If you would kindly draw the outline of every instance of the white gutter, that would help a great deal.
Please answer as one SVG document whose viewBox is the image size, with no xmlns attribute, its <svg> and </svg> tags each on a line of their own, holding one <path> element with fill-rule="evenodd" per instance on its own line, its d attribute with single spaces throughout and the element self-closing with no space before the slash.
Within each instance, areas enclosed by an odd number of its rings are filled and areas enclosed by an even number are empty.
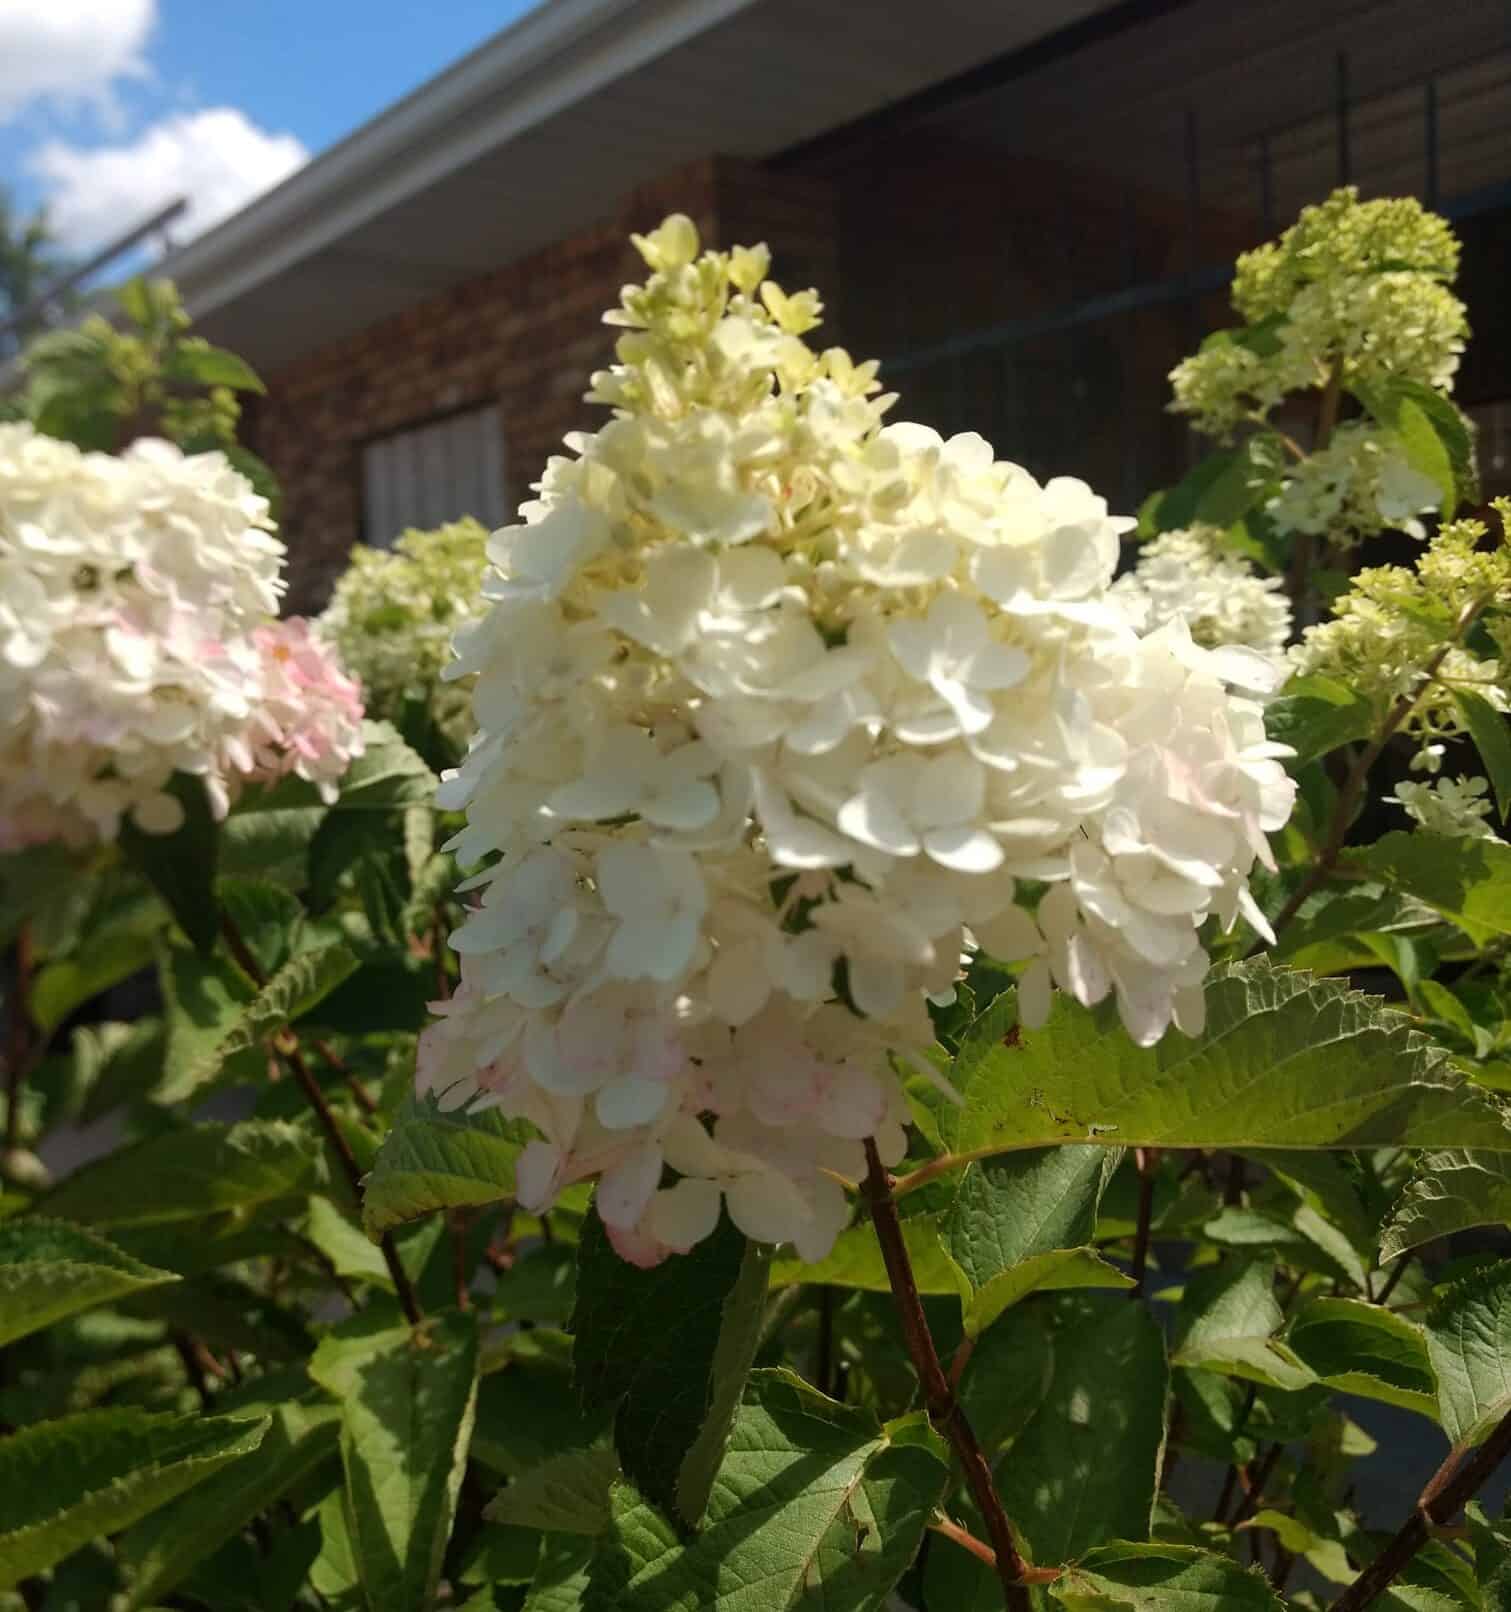
<svg viewBox="0 0 1511 1612">
<path fill-rule="evenodd" d="M 519 134 L 752 5 L 757 0 L 545 0 L 544 4 L 325 152 L 260 199 L 162 261 L 160 271 L 178 283 L 191 310 L 200 317 L 230 302 Z"/>
</svg>

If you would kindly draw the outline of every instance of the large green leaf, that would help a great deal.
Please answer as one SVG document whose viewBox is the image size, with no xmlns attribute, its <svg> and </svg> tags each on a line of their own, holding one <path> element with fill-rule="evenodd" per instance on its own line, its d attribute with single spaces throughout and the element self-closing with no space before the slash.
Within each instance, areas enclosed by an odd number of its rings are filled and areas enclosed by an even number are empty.
<svg viewBox="0 0 1511 1612">
<path fill-rule="evenodd" d="M 363 724 L 364 754 L 355 760 L 343 778 L 334 811 L 383 810 L 430 803 L 434 796 L 436 778 L 428 766 L 389 723 L 369 721 Z"/>
<path fill-rule="evenodd" d="M 1116 1542 L 1094 1550 L 1068 1570 L 1051 1588 L 1053 1598 L 1072 1612 L 1271 1612 L 1284 1606 L 1261 1570 L 1245 1569 L 1229 1558 L 1179 1545 Z"/>
<path fill-rule="evenodd" d="M 524 1472 L 496 1496 L 485 1513 L 493 1521 L 548 1532 L 596 1535 L 606 1527 L 611 1515 L 610 1491 L 619 1473 L 619 1461 L 612 1448 L 600 1447 L 565 1451 Z"/>
<path fill-rule="evenodd" d="M 541 1558 L 521 1612 L 582 1612 L 588 1591 L 592 1546 L 576 1536 L 554 1537 L 548 1535 L 543 1544 Z M 490 1606 L 482 1612 L 492 1612 Z"/>
<path fill-rule="evenodd" d="M 177 343 L 164 367 L 164 378 L 209 387 L 225 387 L 265 394 L 266 388 L 251 366 L 233 352 L 196 341 Z"/>
<path fill-rule="evenodd" d="M 290 804 L 287 792 L 281 787 L 248 790 L 222 825 L 220 864 L 226 874 L 273 879 L 293 890 L 301 889 L 307 880 L 307 859 L 310 846 L 329 810 L 317 797 L 301 794 Z"/>
<path fill-rule="evenodd" d="M 859 1289 L 874 1292 L 890 1292 L 890 1283 L 873 1224 L 869 1217 L 841 1232 L 829 1254 L 819 1263 L 806 1263 L 794 1256 L 777 1257 L 772 1264 L 771 1285 L 776 1288 L 799 1284 Z M 915 1215 L 902 1222 L 903 1235 L 918 1292 L 926 1296 L 958 1296 L 962 1279 L 942 1246 L 937 1215 Z"/>
<path fill-rule="evenodd" d="M 1356 383 L 1350 390 L 1377 422 L 1396 433 L 1413 468 L 1437 482 L 1444 490 L 1444 515 L 1450 515 L 1457 504 L 1478 502 L 1479 494 L 1472 427 L 1450 399 L 1427 384 L 1407 378 L 1397 377 L 1374 383 Z"/>
<path fill-rule="evenodd" d="M 963 1277 L 964 1324 L 973 1338 L 987 1329 L 1004 1310 L 1034 1290 L 1079 1287 L 1129 1287 L 1132 1280 L 1099 1257 L 1090 1246 L 1102 1193 L 1121 1156 L 1116 1149 L 1068 1146 L 1023 1152 L 972 1163 L 963 1172 L 956 1197 L 940 1223 L 946 1249 Z"/>
<path fill-rule="evenodd" d="M 645 1497 L 693 1527 L 704 1511 L 756 1345 L 767 1284 L 769 1248 L 748 1241 L 725 1215 L 713 1234 L 682 1255 L 645 1270 L 627 1262 L 614 1250 L 596 1213 L 584 1225 L 579 1249 L 575 1308 L 572 1319 L 574 1381 L 588 1409 L 615 1407 L 614 1438 L 623 1470 Z"/>
<path fill-rule="evenodd" d="M 11 1588 L 99 1536 L 125 1528 L 258 1447 L 267 1427 L 266 1419 L 246 1420 L 223 1417 L 156 1415 L 135 1408 L 92 1411 L 27 1427 L 0 1441 L 0 1493 L 5 1499 L 0 1521 L 0 1589 Z"/>
<path fill-rule="evenodd" d="M 1279 696 L 1265 708 L 1266 735 L 1276 742 L 1292 746 L 1298 753 L 1294 764 L 1299 767 L 1341 746 L 1371 737 L 1380 719 L 1374 703 L 1341 681 L 1318 675 L 1291 678 Z"/>
<path fill-rule="evenodd" d="M 523 1122 L 503 1119 L 494 1109 L 473 1116 L 461 1110 L 441 1111 L 431 1098 L 415 1095 L 406 1099 L 380 1149 L 364 1187 L 364 1224 L 373 1238 L 397 1225 L 441 1208 L 480 1206 L 513 1196 L 514 1165 L 532 1129 Z"/>
<path fill-rule="evenodd" d="M 1511 846 L 1499 840 L 1446 836 L 1419 829 L 1390 832 L 1370 847 L 1349 854 L 1350 864 L 1435 908 L 1481 945 L 1499 935 L 1511 934 Z"/>
<path fill-rule="evenodd" d="M 337 943 L 300 953 L 282 965 L 262 987 L 249 995 L 235 985 L 228 965 L 219 958 L 208 959 L 197 978 L 193 977 L 195 959 L 178 952 L 170 964 L 169 1071 L 157 1094 L 160 1102 L 180 1101 L 217 1077 L 228 1060 L 259 1045 L 275 1032 L 309 1012 L 359 968 L 359 959 L 345 945 Z"/>
<path fill-rule="evenodd" d="M 67 956 L 47 964 L 37 972 L 28 1000 L 29 1017 L 43 1034 L 50 1034 L 84 1003 L 150 965 L 152 939 L 169 919 L 163 903 L 144 893 L 141 899 L 120 904 L 99 921 L 91 914 L 91 924 L 78 947 Z"/>
<path fill-rule="evenodd" d="M 1286 1345 L 1275 1339 L 1284 1316 L 1273 1291 L 1275 1261 L 1272 1255 L 1249 1258 L 1233 1257 L 1196 1273 L 1187 1281 L 1175 1322 L 1171 1360 L 1178 1366 L 1211 1371 L 1288 1391 L 1311 1387 L 1317 1375 Z"/>
<path fill-rule="evenodd" d="M 1048 1564 L 1064 1562 L 1109 1539 L 1148 1537 L 1164 1440 L 1168 1374 L 1163 1334 L 1147 1308 L 1120 1295 L 1065 1295 L 1054 1302 L 1053 1373 L 1042 1405 L 997 1466 L 998 1487 L 1003 1503 L 1035 1561 Z"/>
<path fill-rule="evenodd" d="M 1286 1343 L 1326 1386 L 1399 1406 L 1437 1419 L 1436 1385 L 1423 1334 L 1415 1324 L 1381 1306 L 1347 1298 L 1317 1298 L 1308 1303 L 1287 1328 Z"/>
<path fill-rule="evenodd" d="M 175 1274 L 143 1264 L 104 1239 L 68 1222 L 27 1216 L 0 1221 L 0 1346 L 47 1326 L 68 1315 L 145 1288 L 179 1280 Z"/>
<path fill-rule="evenodd" d="M 118 1557 L 131 1585 L 130 1606 L 141 1608 L 161 1598 L 181 1582 L 195 1564 L 220 1547 L 325 1461 L 336 1456 L 339 1413 L 333 1405 L 287 1402 L 270 1408 L 267 1430 L 258 1448 L 230 1469 L 219 1473 L 138 1523 L 119 1540 Z"/>
<path fill-rule="evenodd" d="M 955 1151 L 977 1157 L 1064 1141 L 1207 1148 L 1357 1148 L 1377 1145 L 1466 1146 L 1511 1151 L 1511 1132 L 1495 1105 L 1458 1075 L 1445 1052 L 1414 1031 L 1411 1019 L 1338 982 L 1254 961 L 1218 969 L 1207 989 L 1207 1026 L 1193 1038 L 1172 1030 L 1155 1047 L 1138 1048 L 1126 1033 L 1111 1001 L 1089 1011 L 1060 995 L 1045 1028 L 1003 1042 L 1016 1017 L 1011 997 L 998 998 L 972 1027 L 953 1068 L 964 1103 L 942 1114 L 944 1138 Z"/>
<path fill-rule="evenodd" d="M 1382 1230 L 1379 1253 L 1382 1263 L 1439 1237 L 1474 1227 L 1511 1224 L 1511 1155 L 1461 1150 L 1446 1150 L 1427 1154 L 1419 1160 Z"/>
<path fill-rule="evenodd" d="M 202 779 L 176 773 L 167 788 L 183 808 L 183 822 L 173 834 L 146 834 L 128 819 L 122 825 L 118 840 L 126 857 L 160 894 L 186 936 L 203 953 L 214 947 L 219 928 L 219 917 L 213 893 L 218 857 L 218 829 Z"/>
<path fill-rule="evenodd" d="M 917 1553 L 927 1519 L 945 1491 L 946 1468 L 919 1444 L 894 1445 L 867 1411 L 837 1404 L 786 1372 L 760 1372 L 752 1375 L 701 1531 L 689 1542 L 628 1483 L 615 1490 L 613 1524 L 594 1557 L 584 1612 L 775 1612 L 857 1612 L 878 1607 Z"/>
<path fill-rule="evenodd" d="M 203 1123 L 181 1130 L 168 1132 L 111 1154 L 69 1176 L 37 1204 L 40 1210 L 55 1217 L 98 1224 L 143 1225 L 204 1217 L 219 1210 L 247 1211 L 265 1203 L 308 1192 L 321 1181 L 319 1146 L 307 1132 L 288 1122 L 248 1120 L 234 1125 Z"/>
<path fill-rule="evenodd" d="M 1037 1306 L 1024 1306 L 1006 1313 L 978 1339 L 959 1378 L 958 1397 L 966 1416 L 989 1457 L 1020 1434 L 1039 1409 L 1050 1387 L 1054 1365 L 1052 1333 Z"/>
<path fill-rule="evenodd" d="M 341 1451 L 346 1480 L 347 1508 L 362 1586 L 370 1607 L 388 1612 L 425 1612 L 435 1592 L 461 1486 L 476 1401 L 479 1356 L 476 1322 L 471 1313 L 447 1312 L 417 1326 L 326 1337 L 310 1362 L 310 1375 L 341 1403 Z"/>
<path fill-rule="evenodd" d="M 1455 1448 L 1466 1448 L 1482 1442 L 1511 1408 L 1511 1262 L 1502 1261 L 1479 1271 L 1450 1287 L 1434 1304 L 1425 1323 L 1427 1349 L 1437 1381 L 1439 1418 Z"/>
</svg>

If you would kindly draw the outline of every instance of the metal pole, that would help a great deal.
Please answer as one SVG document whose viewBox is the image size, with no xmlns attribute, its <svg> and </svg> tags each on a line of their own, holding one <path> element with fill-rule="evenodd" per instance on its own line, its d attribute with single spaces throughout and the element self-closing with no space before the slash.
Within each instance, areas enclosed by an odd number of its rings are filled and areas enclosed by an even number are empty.
<svg viewBox="0 0 1511 1612">
<path fill-rule="evenodd" d="M 55 300 L 105 266 L 115 258 L 154 234 L 165 229 L 187 209 L 187 198 L 181 197 L 54 281 L 26 305 L 0 325 L 0 343 L 34 323 L 43 322 L 47 310 Z"/>
</svg>

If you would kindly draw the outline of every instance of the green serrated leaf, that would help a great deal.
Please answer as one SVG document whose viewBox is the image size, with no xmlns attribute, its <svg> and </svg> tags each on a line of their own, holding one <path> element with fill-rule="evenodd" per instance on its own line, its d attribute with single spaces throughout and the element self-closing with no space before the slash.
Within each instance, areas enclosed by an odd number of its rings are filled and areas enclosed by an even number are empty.
<svg viewBox="0 0 1511 1612">
<path fill-rule="evenodd" d="M 955 1199 L 940 1221 L 946 1250 L 961 1273 L 965 1330 L 973 1338 L 987 1329 L 1004 1310 L 1035 1290 L 1083 1287 L 1130 1287 L 1132 1280 L 1102 1259 L 1091 1247 L 1101 1195 L 1121 1156 L 1118 1150 L 1092 1147 L 1064 1147 L 1029 1151 L 973 1163 L 962 1174 Z"/>
<path fill-rule="evenodd" d="M 214 883 L 217 871 L 219 832 L 202 779 L 176 773 L 165 789 L 177 799 L 185 815 L 179 828 L 172 834 L 145 834 L 128 819 L 120 826 L 119 843 L 129 862 L 143 875 L 164 900 L 182 930 L 197 949 L 208 954 L 215 944 L 219 929 L 219 916 L 214 897 Z"/>
<path fill-rule="evenodd" d="M 522 1528 L 596 1536 L 608 1525 L 611 1513 L 610 1491 L 619 1474 L 619 1460 L 611 1448 L 567 1450 L 518 1475 L 487 1507 L 485 1514 L 490 1520 Z"/>
<path fill-rule="evenodd" d="M 315 795 L 285 805 L 286 794 L 281 787 L 248 789 L 221 826 L 221 869 L 225 874 L 273 880 L 295 892 L 306 885 L 308 850 L 329 810 Z"/>
<path fill-rule="evenodd" d="M 1148 1536 L 1165 1433 L 1168 1372 L 1163 1334 L 1147 1307 L 1120 1296 L 1074 1294 L 1056 1299 L 1053 1310 L 1053 1370 L 1048 1393 L 998 1471 L 998 1487 L 1006 1510 L 1035 1562 L 1064 1562 L 1109 1539 Z"/>
<path fill-rule="evenodd" d="M 178 1499 L 135 1525 L 117 1542 L 118 1557 L 131 1582 L 130 1607 L 143 1607 L 173 1590 L 192 1569 L 328 1459 L 336 1457 L 338 1413 L 334 1406 L 284 1403 L 271 1408 L 265 1435 L 256 1449 L 229 1470 L 215 1474 Z"/>
<path fill-rule="evenodd" d="M 1343 682 L 1318 675 L 1291 678 L 1279 696 L 1265 708 L 1265 726 L 1268 739 L 1291 746 L 1298 752 L 1293 766 L 1300 767 L 1345 744 L 1364 740 L 1372 735 L 1380 720 L 1374 704 Z"/>
<path fill-rule="evenodd" d="M 860 1612 L 877 1607 L 916 1555 L 928 1517 L 943 1494 L 948 1471 L 921 1445 L 893 1446 L 868 1412 L 836 1404 L 785 1371 L 753 1373 L 730 1437 L 728 1452 L 702 1530 L 686 1542 L 660 1511 L 626 1482 L 613 1492 L 613 1522 L 593 1558 L 583 1612 L 733 1612 L 756 1605 L 798 1612 Z"/>
<path fill-rule="evenodd" d="M 461 1110 L 442 1111 L 427 1097 L 411 1096 L 399 1111 L 364 1186 L 364 1225 L 374 1239 L 396 1225 L 443 1208 L 479 1206 L 513 1196 L 514 1165 L 532 1130 L 523 1122 L 503 1119 L 495 1109 L 472 1116 Z"/>
<path fill-rule="evenodd" d="M 592 1546 L 578 1537 L 547 1537 L 544 1542 L 539 1563 L 521 1612 L 583 1612 L 589 1587 L 589 1573 L 592 1554 Z"/>
<path fill-rule="evenodd" d="M 1489 778 L 1503 824 L 1511 815 L 1511 721 L 1481 696 L 1465 689 L 1455 689 L 1453 693 Z"/>
<path fill-rule="evenodd" d="M 37 972 L 28 1000 L 28 1013 L 37 1030 L 50 1036 L 73 1012 L 101 993 L 150 965 L 152 939 L 168 920 L 166 909 L 155 899 L 145 899 L 111 915 L 106 923 L 91 926 L 79 947 L 68 956 L 47 964 Z"/>
<path fill-rule="evenodd" d="M 596 1213 L 585 1222 L 579 1247 L 576 1299 L 572 1320 L 574 1382 L 587 1409 L 615 1407 L 615 1443 L 623 1470 L 645 1496 L 687 1526 L 696 1526 L 703 1512 L 757 1339 L 768 1275 L 769 1247 L 749 1242 L 725 1215 L 714 1233 L 685 1254 L 646 1270 L 627 1263 L 614 1249 Z M 676 1328 L 667 1327 L 667 1316 L 678 1317 Z"/>
<path fill-rule="evenodd" d="M 1345 1298 L 1317 1298 L 1308 1303 L 1287 1328 L 1286 1341 L 1293 1352 L 1327 1386 L 1405 1408 L 1437 1420 L 1436 1384 L 1422 1332 L 1416 1325 L 1382 1306 Z"/>
<path fill-rule="evenodd" d="M 1245 1569 L 1227 1557 L 1177 1545 L 1115 1542 L 1090 1552 L 1050 1588 L 1053 1598 L 1072 1612 L 1270 1612 L 1284 1605 L 1259 1569 Z"/>
<path fill-rule="evenodd" d="M 152 1267 L 135 1259 L 104 1239 L 68 1222 L 19 1215 L 0 1222 L 0 1345 L 6 1344 L 75 1313 L 140 1290 L 180 1279 L 174 1273 Z"/>
<path fill-rule="evenodd" d="M 39 1211 L 58 1218 L 105 1225 L 139 1226 L 204 1217 L 218 1210 L 235 1209 L 244 1212 L 265 1203 L 305 1193 L 320 1181 L 320 1152 L 311 1135 L 290 1123 L 274 1121 L 246 1121 L 233 1125 L 202 1122 L 189 1129 L 168 1132 L 109 1155 L 74 1172 L 36 1204 Z"/>
<path fill-rule="evenodd" d="M 1426 1154 L 1417 1163 L 1381 1233 L 1380 1257 L 1384 1263 L 1433 1239 L 1478 1226 L 1511 1224 L 1511 1156 L 1452 1149 Z"/>
<path fill-rule="evenodd" d="M 989 1458 L 1023 1431 L 1046 1397 L 1053 1373 L 1053 1347 L 1051 1330 L 1035 1306 L 1026 1306 L 1009 1311 L 979 1337 L 960 1377 L 958 1394 L 963 1410 Z"/>
<path fill-rule="evenodd" d="M 1511 1406 L 1511 1262 L 1501 1261 L 1480 1270 L 1442 1292 L 1429 1312 L 1425 1324 L 1427 1351 L 1437 1383 L 1439 1418 L 1455 1449 L 1466 1449 L 1483 1441 Z"/>
<path fill-rule="evenodd" d="M 239 356 L 227 350 L 207 345 L 181 344 L 176 346 L 163 371 L 166 379 L 209 387 L 219 386 L 262 394 L 267 390 L 254 370 Z"/>
<path fill-rule="evenodd" d="M 1457 504 L 1479 502 L 1479 485 L 1472 430 L 1464 415 L 1448 397 L 1421 382 L 1402 377 L 1373 384 L 1357 384 L 1350 390 L 1376 422 L 1402 436 L 1414 469 L 1441 483 L 1447 465 L 1444 515 L 1450 515 Z M 1410 457 L 1413 446 L 1424 456 L 1421 463 Z M 1423 432 L 1433 440 L 1431 448 L 1422 439 Z"/>
<path fill-rule="evenodd" d="M 825 1260 L 809 1264 L 794 1256 L 777 1257 L 772 1264 L 771 1284 L 773 1289 L 800 1284 L 858 1289 L 879 1293 L 891 1290 L 879 1242 L 869 1217 L 841 1233 Z M 919 1293 L 925 1296 L 959 1296 L 960 1280 L 941 1243 L 938 1217 L 932 1214 L 912 1216 L 902 1221 L 903 1236 Z"/>
<path fill-rule="evenodd" d="M 475 1316 L 447 1311 L 417 1326 L 344 1336 L 336 1332 L 322 1341 L 310 1363 L 310 1376 L 341 1402 L 341 1458 L 346 1478 L 347 1507 L 360 1581 L 370 1605 L 392 1612 L 425 1612 L 436 1589 L 463 1476 L 476 1401 L 479 1353 Z"/>
<path fill-rule="evenodd" d="M 1125 1145 L 1224 1148 L 1354 1148 L 1380 1145 L 1461 1146 L 1511 1150 L 1511 1132 L 1494 1105 L 1459 1076 L 1446 1052 L 1419 1034 L 1408 1017 L 1335 981 L 1254 961 L 1217 969 L 1207 988 L 1207 1027 L 1195 1038 L 1171 1032 L 1152 1048 L 1138 1048 L 1123 1029 L 1112 1001 L 1088 1011 L 1060 995 L 1044 1029 L 1022 1032 L 1013 1046 L 1003 1046 L 1003 1025 L 1014 1013 L 1012 1002 L 998 1001 L 971 1027 L 952 1076 L 964 1102 L 941 1117 L 946 1139 L 955 1151 L 978 1157 L 1066 1140 Z"/>
<path fill-rule="evenodd" d="M 135 1409 L 96 1410 L 27 1427 L 0 1441 L 0 1493 L 5 1496 L 4 1516 L 0 1521 L 0 1589 L 8 1588 L 52 1565 L 96 1537 L 125 1528 L 258 1447 L 268 1425 L 266 1418 L 249 1421 L 224 1417 L 157 1415 Z"/>
<path fill-rule="evenodd" d="M 1174 1365 L 1205 1370 L 1293 1392 L 1316 1384 L 1316 1374 L 1286 1345 L 1275 1339 L 1284 1317 L 1273 1292 L 1275 1261 L 1272 1257 L 1232 1258 L 1193 1274 L 1186 1285 L 1176 1319 L 1171 1357 Z"/>
<path fill-rule="evenodd" d="M 432 803 L 437 779 L 421 757 L 405 743 L 391 724 L 369 721 L 363 724 L 364 754 L 353 762 L 342 780 L 335 811 L 372 810 L 384 811 Z"/>
<path fill-rule="evenodd" d="M 155 1095 L 161 1103 L 179 1102 L 216 1079 L 228 1061 L 263 1044 L 270 1035 L 312 1010 L 359 968 L 358 958 L 346 947 L 339 943 L 299 953 L 278 969 L 261 989 L 254 989 L 230 962 L 217 954 L 205 959 L 180 947 L 166 948 L 162 978 L 168 1009 L 169 1039 L 168 1070 Z"/>
<path fill-rule="evenodd" d="M 1498 935 L 1511 934 L 1511 846 L 1498 840 L 1446 836 L 1419 829 L 1391 832 L 1367 848 L 1349 854 L 1349 863 L 1373 878 L 1380 879 L 1436 909 L 1481 945 Z"/>
</svg>

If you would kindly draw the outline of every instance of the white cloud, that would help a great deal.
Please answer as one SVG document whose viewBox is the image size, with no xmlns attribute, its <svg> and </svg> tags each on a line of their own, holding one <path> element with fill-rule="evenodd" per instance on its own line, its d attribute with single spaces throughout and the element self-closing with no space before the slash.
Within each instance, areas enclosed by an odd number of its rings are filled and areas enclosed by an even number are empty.
<svg viewBox="0 0 1511 1612">
<path fill-rule="evenodd" d="M 172 228 L 177 243 L 208 229 L 303 165 L 309 153 L 292 134 L 272 134 L 256 126 L 238 108 L 218 107 L 172 116 L 150 126 L 128 144 L 87 148 L 53 139 L 30 155 L 28 168 L 46 189 L 50 222 L 64 246 L 76 252 L 99 246 L 144 220 L 179 196 L 188 198 L 189 209 Z"/>
<path fill-rule="evenodd" d="M 156 0 L 0 0 L 0 124 L 9 120 L 34 102 L 48 100 L 70 103 L 90 102 L 107 111 L 112 107 L 112 85 L 121 78 L 151 76 L 141 53 L 156 19 Z"/>
</svg>

